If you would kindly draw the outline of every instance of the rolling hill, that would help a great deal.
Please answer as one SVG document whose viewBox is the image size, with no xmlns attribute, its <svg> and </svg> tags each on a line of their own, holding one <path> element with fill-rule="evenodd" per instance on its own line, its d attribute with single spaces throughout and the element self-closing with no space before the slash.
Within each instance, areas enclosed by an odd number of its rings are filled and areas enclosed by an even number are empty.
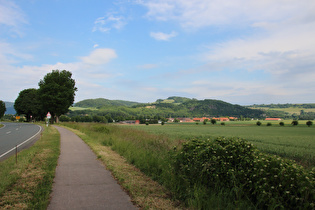
<svg viewBox="0 0 315 210">
<path fill-rule="evenodd" d="M 110 116 L 122 116 L 126 119 L 139 118 L 140 116 L 155 117 L 153 116 L 166 117 L 200 117 L 207 116 L 211 117 L 228 116 L 238 117 L 257 118 L 265 113 L 261 110 L 257 110 L 238 105 L 234 105 L 220 100 L 207 99 L 203 100 L 191 99 L 183 97 L 172 96 L 165 99 L 159 99 L 152 103 L 141 103 L 118 100 L 111 100 L 99 98 L 100 99 L 90 99 L 79 102 L 75 104 L 75 107 L 88 108 L 97 108 L 97 110 L 73 110 L 72 114 L 78 113 L 83 114 L 94 114 Z"/>
</svg>

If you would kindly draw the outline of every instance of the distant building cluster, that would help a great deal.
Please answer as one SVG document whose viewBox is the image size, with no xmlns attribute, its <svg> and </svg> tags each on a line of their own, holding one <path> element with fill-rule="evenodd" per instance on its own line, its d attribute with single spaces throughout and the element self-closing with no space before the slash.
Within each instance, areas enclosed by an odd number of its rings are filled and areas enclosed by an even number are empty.
<svg viewBox="0 0 315 210">
<path fill-rule="evenodd" d="M 233 121 L 239 119 L 236 117 L 225 117 L 217 118 L 213 117 L 215 118 L 201 117 L 203 118 L 169 118 L 168 121 L 170 122 L 174 122 L 175 119 L 179 120 L 179 122 L 202 122 L 206 120 L 210 121 L 211 119 L 215 119 L 217 121 Z"/>
</svg>

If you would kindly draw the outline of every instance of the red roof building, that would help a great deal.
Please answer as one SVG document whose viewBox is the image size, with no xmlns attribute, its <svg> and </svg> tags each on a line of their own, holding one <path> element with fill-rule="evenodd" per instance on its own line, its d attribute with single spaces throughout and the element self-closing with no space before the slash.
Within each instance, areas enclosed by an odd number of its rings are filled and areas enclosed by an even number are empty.
<svg viewBox="0 0 315 210">
<path fill-rule="evenodd" d="M 279 118 L 267 118 L 264 120 L 275 121 L 279 121 L 283 119 Z"/>
</svg>

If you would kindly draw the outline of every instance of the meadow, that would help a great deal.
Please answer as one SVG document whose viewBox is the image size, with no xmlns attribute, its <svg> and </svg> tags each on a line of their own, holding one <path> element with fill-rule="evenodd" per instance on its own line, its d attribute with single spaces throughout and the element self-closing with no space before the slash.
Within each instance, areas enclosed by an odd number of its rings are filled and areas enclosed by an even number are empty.
<svg viewBox="0 0 315 210">
<path fill-rule="evenodd" d="M 314 127 L 308 127 L 300 122 L 300 126 L 292 126 L 287 123 L 285 127 L 275 125 L 267 126 L 265 121 L 260 127 L 253 122 L 232 122 L 225 125 L 182 124 L 148 125 L 110 125 L 94 123 L 65 123 L 64 125 L 81 131 L 80 137 L 96 152 L 99 159 L 105 162 L 110 158 L 107 152 L 109 148 L 124 157 L 126 161 L 157 182 L 167 189 L 173 200 L 177 199 L 183 202 L 187 207 L 195 209 L 250 209 L 297 208 L 298 206 L 307 208 L 314 207 L 314 187 L 315 177 L 314 172 L 311 168 L 314 164 L 314 143 Z M 120 175 L 115 179 L 121 180 L 127 191 L 132 195 L 142 192 L 147 195 L 154 194 L 154 190 L 140 187 L 134 189 L 134 179 L 132 184 L 128 184 L 126 176 Z M 289 159 L 298 159 L 307 169 Z M 269 153 L 283 154 L 284 158 Z M 303 150 L 308 151 L 308 155 L 304 156 Z M 116 163 L 112 163 L 110 168 L 115 168 Z M 151 208 L 147 205 L 140 206 L 144 208 Z M 256 149 L 261 142 L 261 149 Z M 137 201 L 137 196 L 132 198 Z M 240 139 L 236 135 L 245 139 Z"/>
<path fill-rule="evenodd" d="M 130 125 L 131 128 L 143 130 L 152 133 L 166 135 L 174 139 L 180 139 L 184 140 L 191 139 L 210 139 L 221 136 L 228 137 L 239 137 L 245 139 L 253 144 L 262 151 L 269 153 L 296 160 L 296 161 L 309 168 L 311 167 L 315 167 L 315 126 L 309 127 L 305 125 L 306 121 L 299 121 L 299 126 L 292 126 L 289 120 L 284 122 L 286 126 L 280 126 L 279 122 L 271 121 L 262 121 L 262 126 L 257 126 L 255 121 L 235 121 L 225 122 L 224 126 L 219 124 L 213 125 L 208 122 L 206 126 L 200 123 L 198 125 L 190 123 L 171 123 L 163 125 L 151 125 L 147 126 L 143 125 Z M 268 122 L 272 123 L 272 126 L 265 126 Z"/>
</svg>

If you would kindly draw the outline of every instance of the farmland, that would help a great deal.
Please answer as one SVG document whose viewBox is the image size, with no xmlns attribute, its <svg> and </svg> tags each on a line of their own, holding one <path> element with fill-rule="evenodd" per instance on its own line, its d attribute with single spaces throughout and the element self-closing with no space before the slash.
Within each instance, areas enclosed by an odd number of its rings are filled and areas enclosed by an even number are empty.
<svg viewBox="0 0 315 210">
<path fill-rule="evenodd" d="M 100 159 L 107 159 L 105 148 L 109 147 L 148 176 L 157 181 L 169 190 L 174 199 L 182 200 L 188 207 L 199 209 L 221 208 L 226 209 L 263 209 L 279 207 L 284 208 L 293 208 L 303 205 L 306 209 L 314 206 L 313 199 L 314 173 L 287 159 L 294 159 L 311 169 L 314 165 L 314 127 L 307 127 L 301 120 L 299 126 L 293 126 L 286 122 L 284 127 L 274 121 L 272 126 L 266 126 L 265 120 L 260 127 L 250 120 L 245 122 L 226 122 L 225 126 L 217 124 L 213 125 L 174 123 L 162 125 L 107 125 L 95 123 L 67 123 L 63 125 L 82 131 L 81 138 L 90 145 Z M 267 153 L 274 153 L 288 158 L 281 158 Z M 260 150 L 255 149 L 256 145 Z"/>
<path fill-rule="evenodd" d="M 263 121 L 261 126 L 257 126 L 255 121 L 238 121 L 232 122 L 226 122 L 224 126 L 218 124 L 216 125 L 209 125 L 211 124 L 204 125 L 200 122 L 199 125 L 194 124 L 176 123 L 162 125 L 151 125 L 147 126 L 143 125 L 133 125 L 129 127 L 150 132 L 150 133 L 167 135 L 174 139 L 194 139 L 192 138 L 204 139 L 213 138 L 221 136 L 228 137 L 239 137 L 251 142 L 262 151 L 269 153 L 296 160 L 297 161 L 308 167 L 315 167 L 315 126 L 309 127 L 305 125 L 306 121 L 299 121 L 299 126 L 292 126 L 290 121 L 284 121 L 285 126 L 281 127 L 277 121 L 267 121 L 273 124 L 272 126 L 266 126 L 267 122 Z"/>
</svg>

